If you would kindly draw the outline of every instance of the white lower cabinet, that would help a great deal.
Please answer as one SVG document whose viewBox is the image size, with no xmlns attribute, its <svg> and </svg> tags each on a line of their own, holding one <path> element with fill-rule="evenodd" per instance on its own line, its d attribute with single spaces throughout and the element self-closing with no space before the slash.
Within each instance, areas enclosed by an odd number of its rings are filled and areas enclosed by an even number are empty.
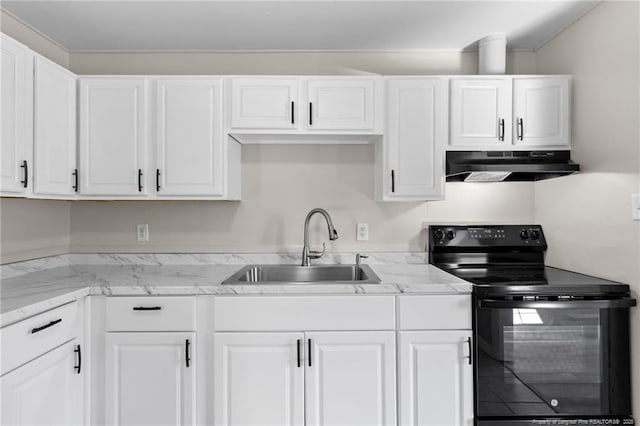
<svg viewBox="0 0 640 426">
<path fill-rule="evenodd" d="M 2 390 L 2 397 L 1 424 L 7 426 L 33 426 L 44 425 L 48 426 L 57 425 L 61 426 L 80 425 L 84 424 L 84 374 L 79 374 L 78 341 L 74 339 L 8 373 L 0 378 L 0 386 Z"/>
<path fill-rule="evenodd" d="M 384 425 L 392 425 L 396 424 L 395 373 L 395 333 L 391 331 L 348 332 L 314 332 L 305 334 L 307 345 L 306 375 L 305 380 L 306 426 L 337 425 L 363 426 Z"/>
<path fill-rule="evenodd" d="M 398 333 L 399 357 L 399 398 L 400 404 L 399 421 L 400 425 L 423 426 L 469 426 L 473 424 L 473 390 L 471 357 L 471 330 L 445 330 L 441 331 L 402 331 Z"/>
<path fill-rule="evenodd" d="M 301 359 L 298 366 L 297 348 L 299 343 L 302 351 L 303 333 L 216 333 L 214 337 L 214 417 L 216 425 L 276 425 L 280 426 L 304 425 L 304 370 Z"/>
<path fill-rule="evenodd" d="M 214 337 L 214 417 L 217 425 L 395 425 L 395 336 L 393 331 L 368 331 L 362 332 L 338 331 L 334 332 L 283 333 L 273 332 L 249 333 L 216 333 Z"/>
<path fill-rule="evenodd" d="M 195 333 L 169 333 L 147 332 L 143 333 L 106 333 L 106 425 L 195 425 L 195 364 L 192 356 L 194 352 Z"/>
</svg>

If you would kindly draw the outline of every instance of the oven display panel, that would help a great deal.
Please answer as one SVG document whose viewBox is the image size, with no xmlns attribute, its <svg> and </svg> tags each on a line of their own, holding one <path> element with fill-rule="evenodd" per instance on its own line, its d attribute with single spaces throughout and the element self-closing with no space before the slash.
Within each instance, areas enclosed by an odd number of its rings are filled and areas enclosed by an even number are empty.
<svg viewBox="0 0 640 426">
<path fill-rule="evenodd" d="M 469 237 L 473 239 L 506 239 L 506 234 L 504 229 L 496 228 L 469 228 L 468 231 Z"/>
</svg>

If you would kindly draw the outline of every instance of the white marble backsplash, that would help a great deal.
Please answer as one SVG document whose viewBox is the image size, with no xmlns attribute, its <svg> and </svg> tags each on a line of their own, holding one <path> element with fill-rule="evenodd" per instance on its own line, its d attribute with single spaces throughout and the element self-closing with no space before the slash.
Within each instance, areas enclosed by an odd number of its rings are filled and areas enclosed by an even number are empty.
<svg viewBox="0 0 640 426">
<path fill-rule="evenodd" d="M 26 261 L 0 265 L 0 278 L 5 279 L 15 277 L 28 273 L 41 271 L 62 266 L 87 265 L 157 266 L 164 265 L 234 265 L 257 264 L 297 264 L 301 262 L 301 257 L 299 253 L 251 253 L 219 254 L 209 253 L 195 254 L 170 253 L 166 254 L 71 254 L 54 256 Z M 428 264 L 428 254 L 424 252 L 384 252 L 382 253 L 366 253 L 369 257 L 362 262 L 376 265 L 403 264 Z M 355 264 L 355 253 L 328 253 L 320 259 L 313 260 L 313 264 Z"/>
</svg>

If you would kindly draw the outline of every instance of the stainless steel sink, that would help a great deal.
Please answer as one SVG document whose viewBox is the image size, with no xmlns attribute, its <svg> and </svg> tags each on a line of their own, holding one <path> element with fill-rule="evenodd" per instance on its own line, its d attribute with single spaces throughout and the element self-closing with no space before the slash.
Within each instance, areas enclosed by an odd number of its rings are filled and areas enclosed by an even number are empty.
<svg viewBox="0 0 640 426">
<path fill-rule="evenodd" d="M 318 265 L 310 266 L 288 265 L 248 265 L 221 283 L 226 285 L 259 284 L 311 284 L 315 283 L 330 284 L 377 284 L 381 282 L 379 278 L 368 265 Z"/>
</svg>

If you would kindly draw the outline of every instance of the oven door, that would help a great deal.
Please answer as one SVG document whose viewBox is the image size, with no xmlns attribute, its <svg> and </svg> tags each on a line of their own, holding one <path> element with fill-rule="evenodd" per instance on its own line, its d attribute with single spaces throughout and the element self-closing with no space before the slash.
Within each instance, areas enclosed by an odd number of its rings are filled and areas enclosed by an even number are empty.
<svg viewBox="0 0 640 426">
<path fill-rule="evenodd" d="M 478 425 L 509 424 L 557 424 L 558 419 L 593 419 L 602 418 L 631 419 L 629 328 L 629 307 L 635 305 L 635 299 L 544 301 L 523 301 L 477 298 L 474 302 L 475 314 L 475 412 Z M 632 424 L 634 420 L 625 420 L 615 424 Z"/>
</svg>

